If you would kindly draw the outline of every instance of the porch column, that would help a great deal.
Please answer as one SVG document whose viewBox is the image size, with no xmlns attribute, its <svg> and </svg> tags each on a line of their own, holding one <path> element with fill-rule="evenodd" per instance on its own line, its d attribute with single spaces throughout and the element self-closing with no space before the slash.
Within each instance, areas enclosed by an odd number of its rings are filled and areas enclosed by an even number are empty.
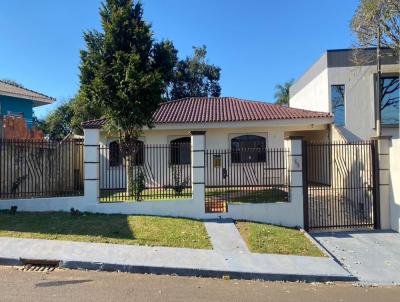
<svg viewBox="0 0 400 302">
<path fill-rule="evenodd" d="M 374 161 L 376 161 L 374 167 L 376 175 L 375 182 L 377 203 L 379 206 L 375 209 L 374 213 L 379 219 L 377 224 L 375 227 L 382 229 L 390 229 L 390 194 L 389 190 L 390 182 L 390 162 L 389 149 L 391 136 L 381 136 L 371 138 L 376 144 L 375 156 L 373 158 Z"/>
<path fill-rule="evenodd" d="M 291 216 L 294 224 L 302 228 L 307 227 L 307 217 L 304 216 L 304 211 L 303 180 L 303 142 L 302 137 L 290 137 L 285 140 L 285 148 L 287 148 L 289 152 L 288 168 L 289 178 L 289 201 L 294 204 L 294 209 L 293 213 L 286 213 Z"/>
<path fill-rule="evenodd" d="M 98 129 L 84 129 L 84 195 L 86 203 L 97 203 L 99 196 L 99 153 L 98 146 L 99 148 L 100 130 Z"/>
<path fill-rule="evenodd" d="M 192 190 L 193 198 L 197 205 L 199 206 L 198 209 L 200 215 L 204 214 L 205 210 L 205 147 L 205 131 L 191 131 L 191 158 L 192 180 Z"/>
</svg>

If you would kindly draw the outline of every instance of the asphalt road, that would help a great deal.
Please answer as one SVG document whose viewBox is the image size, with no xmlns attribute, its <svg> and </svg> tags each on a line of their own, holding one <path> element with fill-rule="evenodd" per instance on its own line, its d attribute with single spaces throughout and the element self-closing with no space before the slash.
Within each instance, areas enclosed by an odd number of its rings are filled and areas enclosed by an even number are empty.
<svg viewBox="0 0 400 302">
<path fill-rule="evenodd" d="M 20 271 L 16 268 L 0 266 L 0 301 L 138 301 L 350 301 L 354 302 L 383 301 L 399 301 L 400 293 L 400 287 L 360 287 L 349 284 L 340 283 L 334 284 L 317 284 L 247 281 L 168 276 L 146 275 L 87 271 L 57 270 L 49 273 Z"/>
</svg>

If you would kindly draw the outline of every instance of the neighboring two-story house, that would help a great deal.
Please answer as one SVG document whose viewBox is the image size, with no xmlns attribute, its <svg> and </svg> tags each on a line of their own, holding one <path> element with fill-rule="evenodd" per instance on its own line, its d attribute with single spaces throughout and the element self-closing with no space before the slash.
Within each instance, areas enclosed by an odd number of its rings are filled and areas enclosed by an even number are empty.
<svg viewBox="0 0 400 302">
<path fill-rule="evenodd" d="M 2 117 L 7 116 L 16 116 L 24 118 L 29 129 L 32 127 L 33 109 L 35 107 L 50 104 L 54 102 L 54 98 L 48 96 L 43 94 L 26 88 L 20 87 L 10 84 L 6 82 L 0 81 L 0 114 Z"/>
<path fill-rule="evenodd" d="M 8 117 L 12 117 L 23 118 L 25 122 L 28 129 L 32 128 L 33 116 L 33 108 L 36 107 L 53 103 L 54 99 L 50 97 L 40 93 L 21 87 L 10 84 L 6 82 L 0 81 L 0 128 L 3 128 L 3 121 Z M 0 135 L 1 137 L 1 130 Z"/>
<path fill-rule="evenodd" d="M 333 113 L 334 119 L 331 134 L 331 139 L 345 138 L 350 141 L 367 139 L 376 136 L 376 119 L 375 108 L 377 67 L 376 66 L 376 49 L 354 49 L 328 50 L 294 83 L 290 90 L 290 107 Z M 399 139 L 399 70 L 399 57 L 395 55 L 389 49 L 382 49 L 382 61 L 381 99 L 380 106 L 382 135 L 388 135 Z"/>
</svg>

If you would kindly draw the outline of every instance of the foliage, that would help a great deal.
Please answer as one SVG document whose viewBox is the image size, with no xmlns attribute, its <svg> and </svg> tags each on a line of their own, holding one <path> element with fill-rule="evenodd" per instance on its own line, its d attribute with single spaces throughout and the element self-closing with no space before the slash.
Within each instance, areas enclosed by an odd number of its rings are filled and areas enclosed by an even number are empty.
<svg viewBox="0 0 400 302">
<path fill-rule="evenodd" d="M 134 196 L 136 200 L 137 201 L 141 200 L 141 197 L 142 193 L 146 188 L 145 180 L 145 176 L 141 168 L 140 167 L 136 168 L 138 169 L 135 174 L 135 177 L 131 178 L 133 182 L 132 186 L 127 186 L 131 188 L 132 192 L 128 192 L 130 196 Z"/>
<path fill-rule="evenodd" d="M 134 4 L 132 0 L 107 0 L 102 5 L 100 12 L 102 23 L 103 33 L 90 32 L 85 35 L 89 54 L 92 48 L 97 49 L 93 61 L 89 60 L 83 51 L 83 58 L 89 62 L 81 67 L 81 72 L 89 81 L 90 85 L 81 79 L 83 92 L 103 109 L 103 114 L 108 120 L 109 129 L 121 134 L 122 148 L 127 152 L 140 134 L 144 126 L 152 127 L 152 115 L 162 100 L 162 94 L 166 86 L 166 81 L 170 77 L 172 66 L 170 65 L 176 55 L 172 42 L 166 41 L 159 43 L 154 42 L 151 27 L 143 18 L 143 11 L 141 2 Z"/>
<path fill-rule="evenodd" d="M 221 69 L 214 65 L 207 63 L 206 58 L 207 53 L 206 46 L 204 45 L 201 47 L 194 47 L 194 57 L 187 57 L 183 60 L 179 61 L 176 66 L 174 75 L 172 78 L 167 95 L 167 99 L 172 100 L 188 97 L 211 97 L 209 96 L 218 97 L 221 93 L 221 88 L 219 82 Z"/>
<path fill-rule="evenodd" d="M 396 0 L 360 0 L 359 5 L 351 21 L 351 28 L 358 40 L 359 44 L 363 47 L 377 47 L 377 32 L 379 27 L 381 34 L 381 41 L 380 39 L 381 46 L 391 48 L 399 55 L 400 49 L 400 1 Z"/>
<path fill-rule="evenodd" d="M 290 96 L 289 94 L 290 88 L 293 84 L 295 80 L 291 79 L 283 84 L 284 85 L 279 84 L 275 86 L 275 95 L 274 93 L 275 100 L 275 104 L 286 106 L 290 105 L 289 104 L 289 100 Z"/>
<path fill-rule="evenodd" d="M 45 122 L 39 122 L 39 129 L 43 131 L 50 139 L 55 140 L 61 140 L 72 131 L 71 125 L 71 121 L 74 113 L 70 103 L 74 100 L 70 100 L 60 106 L 48 115 L 44 121 Z"/>
<path fill-rule="evenodd" d="M 176 196 L 181 196 L 184 189 L 188 186 L 189 182 L 188 178 L 183 178 L 181 174 L 182 174 L 180 169 L 176 167 L 174 167 L 173 170 L 173 180 L 174 186 L 173 184 L 172 188 L 174 191 Z"/>
<path fill-rule="evenodd" d="M 0 81 L 20 88 L 25 88 L 24 85 L 23 85 L 20 83 L 16 81 L 11 79 L 8 79 L 4 78 L 6 79 L 1 79 Z"/>
</svg>

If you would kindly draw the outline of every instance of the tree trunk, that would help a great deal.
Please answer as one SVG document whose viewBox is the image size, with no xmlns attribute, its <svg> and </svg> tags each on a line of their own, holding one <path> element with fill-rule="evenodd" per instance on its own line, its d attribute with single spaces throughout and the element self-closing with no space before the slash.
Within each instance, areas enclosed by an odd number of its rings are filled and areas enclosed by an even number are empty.
<svg viewBox="0 0 400 302">
<path fill-rule="evenodd" d="M 126 163 L 127 183 L 126 190 L 127 188 L 126 194 L 128 197 L 132 197 L 135 195 L 134 192 L 134 184 L 135 174 L 134 159 L 134 155 L 130 154 L 129 153 L 126 157 Z"/>
</svg>

